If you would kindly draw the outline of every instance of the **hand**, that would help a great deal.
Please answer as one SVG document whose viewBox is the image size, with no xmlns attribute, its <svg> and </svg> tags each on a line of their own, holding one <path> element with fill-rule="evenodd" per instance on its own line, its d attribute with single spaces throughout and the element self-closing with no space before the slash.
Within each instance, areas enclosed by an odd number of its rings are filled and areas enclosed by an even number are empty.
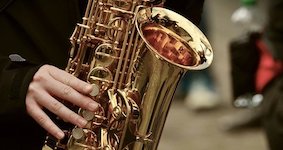
<svg viewBox="0 0 283 150">
<path fill-rule="evenodd" d="M 90 93 L 93 89 L 92 85 L 89 84 L 75 77 L 68 73 L 53 66 L 48 65 L 44 65 L 34 75 L 33 79 L 28 88 L 26 99 L 26 108 L 29 115 L 34 119 L 45 129 L 51 134 L 59 139 L 63 139 L 64 135 L 63 131 L 52 121 L 42 109 L 45 108 L 52 112 L 58 116 L 62 119 L 70 122 L 80 127 L 84 127 L 87 123 L 87 121 L 76 113 L 72 111 L 60 102 L 57 98 L 70 102 L 80 107 L 93 111 L 97 110 L 98 104 L 86 95 Z"/>
</svg>

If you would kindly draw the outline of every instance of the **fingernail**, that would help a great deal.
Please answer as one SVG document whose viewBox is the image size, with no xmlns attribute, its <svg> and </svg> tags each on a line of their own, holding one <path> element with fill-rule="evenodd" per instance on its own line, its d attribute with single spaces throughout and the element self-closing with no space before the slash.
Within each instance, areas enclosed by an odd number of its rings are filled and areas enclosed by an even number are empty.
<svg viewBox="0 0 283 150">
<path fill-rule="evenodd" d="M 56 133 L 56 137 L 59 139 L 61 139 L 66 135 L 62 132 L 60 131 Z"/>
<path fill-rule="evenodd" d="M 80 127 L 84 127 L 87 123 L 87 121 L 85 119 L 81 118 L 79 120 Z"/>
<path fill-rule="evenodd" d="M 98 107 L 97 103 L 93 102 L 91 102 L 88 107 L 89 107 L 90 111 L 95 111 Z"/>
<path fill-rule="evenodd" d="M 92 85 L 90 84 L 86 84 L 85 87 L 85 89 L 84 89 L 86 93 L 91 92 L 92 88 Z"/>
</svg>

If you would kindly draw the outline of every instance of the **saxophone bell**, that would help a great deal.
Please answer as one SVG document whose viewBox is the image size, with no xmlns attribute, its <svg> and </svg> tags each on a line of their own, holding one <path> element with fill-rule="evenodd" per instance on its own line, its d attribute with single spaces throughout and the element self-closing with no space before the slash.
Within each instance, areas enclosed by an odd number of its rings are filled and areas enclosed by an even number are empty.
<svg viewBox="0 0 283 150">
<path fill-rule="evenodd" d="M 213 57 L 213 53 L 212 48 L 209 42 L 203 33 L 192 23 L 188 20 L 182 16 L 168 9 L 157 7 L 147 8 L 142 10 L 137 14 L 136 25 L 139 33 L 149 49 L 154 52 L 160 57 L 173 64 L 185 69 L 190 70 L 201 70 L 206 68 L 212 63 Z"/>
<path fill-rule="evenodd" d="M 170 10 L 158 7 L 144 8 L 137 13 L 135 25 L 142 41 L 139 45 L 138 48 L 140 52 L 139 56 L 136 60 L 135 68 L 134 79 L 131 83 L 131 90 L 124 90 L 125 95 L 131 95 L 132 91 L 139 91 L 140 99 L 133 99 L 139 107 L 139 117 L 138 121 L 134 122 L 129 121 L 130 127 L 135 126 L 135 131 L 127 132 L 126 139 L 119 149 L 142 150 L 153 150 L 157 149 L 158 144 L 172 99 L 178 83 L 185 72 L 189 70 L 200 70 L 206 68 L 211 64 L 213 56 L 212 49 L 207 39 L 199 29 L 191 22 L 182 16 Z M 128 137 L 134 137 L 131 139 Z"/>
</svg>

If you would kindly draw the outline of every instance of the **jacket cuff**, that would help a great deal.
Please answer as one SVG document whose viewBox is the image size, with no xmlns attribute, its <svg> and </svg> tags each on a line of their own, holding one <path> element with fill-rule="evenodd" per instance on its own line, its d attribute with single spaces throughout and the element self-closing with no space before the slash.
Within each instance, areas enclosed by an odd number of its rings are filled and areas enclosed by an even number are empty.
<svg viewBox="0 0 283 150">
<path fill-rule="evenodd" d="M 19 69 L 21 70 L 15 74 L 13 81 L 11 85 L 11 87 L 9 95 L 9 99 L 12 101 L 19 101 L 15 103 L 18 103 L 20 108 L 23 109 L 25 109 L 25 101 L 27 92 L 29 85 L 32 80 L 34 75 L 41 66 L 42 65 L 37 65 L 39 66 L 30 66 Z"/>
</svg>

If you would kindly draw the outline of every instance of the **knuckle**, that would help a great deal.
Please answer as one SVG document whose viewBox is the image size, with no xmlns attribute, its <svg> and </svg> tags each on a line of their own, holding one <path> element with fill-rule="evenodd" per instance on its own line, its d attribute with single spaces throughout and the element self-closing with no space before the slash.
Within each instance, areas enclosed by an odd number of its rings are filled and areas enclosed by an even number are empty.
<svg viewBox="0 0 283 150">
<path fill-rule="evenodd" d="M 52 67 L 50 65 L 46 64 L 42 66 L 38 69 L 41 71 L 50 71 L 48 70 Z"/>
<path fill-rule="evenodd" d="M 37 71 L 33 77 L 33 81 L 40 82 L 45 81 L 46 80 L 46 76 L 45 73 L 40 70 L 38 72 Z"/>
<path fill-rule="evenodd" d="M 27 96 L 31 96 L 35 94 L 38 90 L 38 88 L 36 88 L 36 85 L 31 83 L 28 88 L 28 89 L 27 93 L 28 91 Z"/>
<path fill-rule="evenodd" d="M 64 80 L 64 84 L 70 86 L 71 84 L 71 79 L 68 77 L 67 76 Z"/>
<path fill-rule="evenodd" d="M 59 101 L 55 101 L 51 103 L 51 108 L 54 113 L 56 113 L 60 112 L 63 107 L 63 106 Z"/>
<path fill-rule="evenodd" d="M 68 86 L 63 87 L 65 88 L 61 88 L 63 89 L 62 93 L 63 91 L 64 96 L 67 96 L 71 94 L 72 88 Z"/>
<path fill-rule="evenodd" d="M 40 69 L 50 72 L 48 71 L 52 71 L 55 67 L 51 65 L 46 64 L 44 65 L 40 68 Z"/>
<path fill-rule="evenodd" d="M 46 64 L 42 66 L 41 69 L 47 69 L 51 66 L 50 65 Z"/>
<path fill-rule="evenodd" d="M 37 121 L 41 126 L 45 126 L 46 122 L 46 120 L 43 116 L 39 115 L 37 115 L 36 118 Z"/>
<path fill-rule="evenodd" d="M 45 78 L 44 77 L 40 72 L 38 72 L 34 75 L 33 80 L 34 81 L 41 81 Z"/>
<path fill-rule="evenodd" d="M 51 69 L 52 71 L 53 66 L 49 65 L 45 65 L 41 66 L 37 72 L 35 74 L 33 78 L 34 81 L 46 81 L 48 77 L 48 75 L 50 71 Z"/>
</svg>

